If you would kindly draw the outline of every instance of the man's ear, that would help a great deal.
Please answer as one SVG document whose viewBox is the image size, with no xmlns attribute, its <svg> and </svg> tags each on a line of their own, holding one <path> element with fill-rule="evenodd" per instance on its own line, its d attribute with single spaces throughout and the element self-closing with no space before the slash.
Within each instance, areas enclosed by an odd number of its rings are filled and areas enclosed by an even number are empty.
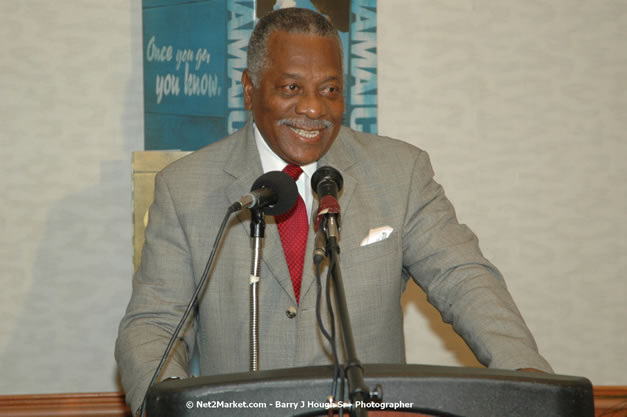
<svg viewBox="0 0 627 417">
<path fill-rule="evenodd" d="M 244 96 L 244 105 L 247 110 L 252 110 L 252 102 L 254 90 L 254 86 L 251 78 L 248 69 L 245 69 L 242 73 L 242 79 L 241 79 Z"/>
</svg>

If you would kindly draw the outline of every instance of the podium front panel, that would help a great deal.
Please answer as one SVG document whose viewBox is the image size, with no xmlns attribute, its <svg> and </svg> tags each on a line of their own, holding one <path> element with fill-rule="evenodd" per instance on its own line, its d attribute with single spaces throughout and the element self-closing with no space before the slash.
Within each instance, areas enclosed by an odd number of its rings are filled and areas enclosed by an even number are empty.
<svg viewBox="0 0 627 417">
<path fill-rule="evenodd" d="M 462 417 L 594 417 L 594 410 L 592 385 L 586 378 L 500 370 L 418 365 L 363 365 L 367 387 L 374 388 L 378 383 L 383 389 L 383 402 L 367 404 L 367 410 L 374 412 L 385 410 L 404 411 L 437 416 Z M 148 417 L 244 416 L 273 417 L 328 415 L 328 398 L 331 388 L 332 367 L 318 367 L 296 368 L 202 377 L 179 380 L 168 380 L 157 384 L 149 390 L 146 409 Z M 347 399 L 342 404 L 347 415 L 351 404 Z"/>
</svg>

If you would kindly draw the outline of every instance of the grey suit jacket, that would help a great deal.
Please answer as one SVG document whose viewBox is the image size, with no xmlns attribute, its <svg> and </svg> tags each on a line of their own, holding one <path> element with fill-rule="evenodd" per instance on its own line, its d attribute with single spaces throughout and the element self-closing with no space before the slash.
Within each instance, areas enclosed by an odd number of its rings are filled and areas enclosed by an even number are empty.
<svg viewBox="0 0 627 417">
<path fill-rule="evenodd" d="M 498 271 L 482 256 L 473 232 L 456 221 L 455 211 L 436 182 L 426 153 L 404 142 L 362 133 L 343 127 L 328 153 L 321 158 L 318 166 L 329 165 L 341 171 L 345 182 L 339 201 L 342 208 L 341 264 L 358 356 L 363 363 L 401 363 L 405 361 L 402 315 L 400 297 L 410 276 L 427 292 L 430 301 L 465 340 L 482 363 L 490 367 L 513 369 L 529 367 L 552 370 L 541 356 Z M 121 324 L 115 352 L 127 398 L 133 410 L 138 407 L 154 369 L 204 269 L 219 226 L 227 207 L 248 191 L 255 179 L 263 173 L 250 122 L 245 128 L 168 166 L 157 177 L 141 265 L 133 279 L 133 294 Z M 189 323 L 162 375 L 185 377 L 191 347 L 198 343 L 202 375 L 248 371 L 249 280 L 251 261 L 248 212 L 244 210 L 231 218 L 199 305 L 197 316 Z M 299 306 L 296 302 L 274 217 L 268 215 L 260 285 L 260 370 L 330 363 L 329 349 L 323 341 L 315 319 L 316 288 L 312 260 L 314 233 L 310 230 Z M 387 239 L 361 247 L 360 243 L 373 227 L 390 226 L 394 230 Z M 297 307 L 297 315 L 290 319 L 285 311 L 291 306 Z"/>
</svg>

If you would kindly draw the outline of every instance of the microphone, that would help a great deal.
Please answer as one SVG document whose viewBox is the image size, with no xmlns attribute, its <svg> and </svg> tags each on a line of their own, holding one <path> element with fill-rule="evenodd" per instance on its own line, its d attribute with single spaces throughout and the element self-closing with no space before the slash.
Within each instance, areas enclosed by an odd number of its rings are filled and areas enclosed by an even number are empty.
<svg viewBox="0 0 627 417">
<path fill-rule="evenodd" d="M 238 211 L 244 208 L 264 208 L 266 214 L 273 215 L 279 215 L 288 211 L 296 204 L 298 197 L 298 190 L 295 181 L 286 173 L 279 171 L 270 171 L 259 177 L 253 184 L 250 192 L 244 195 L 230 207 L 233 212 Z"/>
<path fill-rule="evenodd" d="M 319 206 L 316 215 L 314 229 L 316 233 L 314 253 L 314 264 L 318 266 L 322 262 L 326 255 L 326 246 L 327 240 L 332 238 L 334 242 L 337 242 L 340 216 L 340 206 L 337 200 L 339 191 L 341 191 L 343 184 L 343 179 L 340 173 L 335 169 L 327 165 L 316 170 L 311 180 L 311 186 L 318 196 L 319 200 Z"/>
<path fill-rule="evenodd" d="M 312 177 L 311 182 L 312 189 L 317 193 L 319 200 L 319 205 L 315 222 L 315 230 L 317 231 L 323 218 L 333 214 L 336 218 L 339 226 L 340 215 L 340 206 L 337 200 L 338 194 L 341 190 L 343 185 L 343 179 L 341 174 L 335 169 L 329 166 L 325 166 L 316 170 Z"/>
</svg>

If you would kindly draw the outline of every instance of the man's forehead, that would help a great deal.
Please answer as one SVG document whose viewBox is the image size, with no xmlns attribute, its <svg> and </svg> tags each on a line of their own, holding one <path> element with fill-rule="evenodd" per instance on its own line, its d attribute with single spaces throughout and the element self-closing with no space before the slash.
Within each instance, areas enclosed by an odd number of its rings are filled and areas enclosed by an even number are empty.
<svg viewBox="0 0 627 417">
<path fill-rule="evenodd" d="M 342 67 L 342 50 L 338 40 L 334 37 L 305 33 L 297 33 L 277 31 L 272 33 L 267 42 L 267 58 L 271 64 L 274 59 L 288 59 L 316 55 L 330 58 L 333 62 L 337 57 L 340 67 Z"/>
</svg>

